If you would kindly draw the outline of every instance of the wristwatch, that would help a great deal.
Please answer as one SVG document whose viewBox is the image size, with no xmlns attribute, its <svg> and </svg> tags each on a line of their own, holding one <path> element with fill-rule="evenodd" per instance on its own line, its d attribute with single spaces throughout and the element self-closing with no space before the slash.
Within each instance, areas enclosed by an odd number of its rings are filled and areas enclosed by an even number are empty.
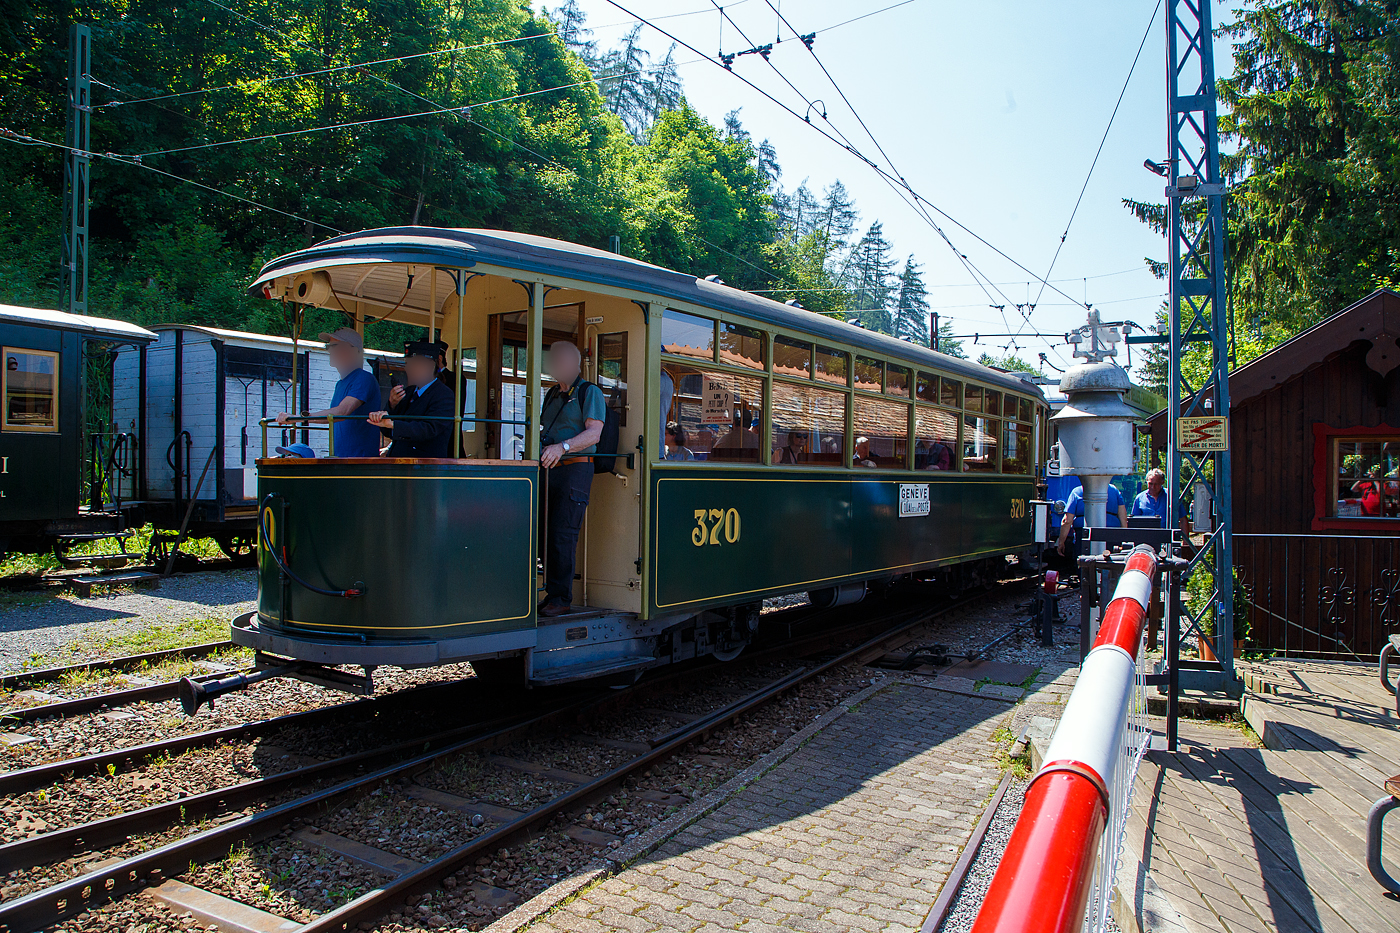
<svg viewBox="0 0 1400 933">
<path fill-rule="evenodd" d="M 571 450 L 569 443 L 566 441 L 561 443 L 561 445 L 564 452 L 567 453 Z"/>
</svg>

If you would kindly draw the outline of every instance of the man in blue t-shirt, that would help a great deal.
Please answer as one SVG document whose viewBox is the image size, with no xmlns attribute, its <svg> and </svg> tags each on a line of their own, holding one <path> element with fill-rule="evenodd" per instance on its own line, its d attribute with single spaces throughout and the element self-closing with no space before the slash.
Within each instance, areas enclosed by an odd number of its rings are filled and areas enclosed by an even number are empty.
<svg viewBox="0 0 1400 933">
<path fill-rule="evenodd" d="M 1162 470 L 1154 468 L 1147 473 L 1146 478 L 1147 488 L 1135 497 L 1131 512 L 1133 517 L 1155 517 L 1164 526 L 1167 513 L 1167 498 L 1164 491 L 1165 475 Z"/>
<path fill-rule="evenodd" d="M 1057 546 L 1058 554 L 1065 555 L 1065 548 L 1071 529 L 1082 529 L 1084 525 L 1085 504 L 1083 498 L 1083 488 L 1081 484 L 1072 491 L 1067 501 Z M 1125 527 L 1127 522 L 1127 508 L 1117 488 L 1111 484 L 1107 488 L 1106 527 Z"/>
<path fill-rule="evenodd" d="M 332 415 L 338 419 L 334 425 L 334 453 L 335 457 L 377 457 L 380 449 L 380 431 L 363 418 L 344 418 L 348 415 L 366 415 L 381 408 L 381 392 L 377 380 L 364 367 L 363 340 L 360 334 L 347 326 L 330 333 L 320 333 L 320 339 L 326 343 L 328 358 L 340 376 L 332 396 L 330 408 L 309 413 L 314 420 L 325 420 Z M 285 411 L 277 416 L 278 423 L 286 423 L 289 416 Z"/>
</svg>

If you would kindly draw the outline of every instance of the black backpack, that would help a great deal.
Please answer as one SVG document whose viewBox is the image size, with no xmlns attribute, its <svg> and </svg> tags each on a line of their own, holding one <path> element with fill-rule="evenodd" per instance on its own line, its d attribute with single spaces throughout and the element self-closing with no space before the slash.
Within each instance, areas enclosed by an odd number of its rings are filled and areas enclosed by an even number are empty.
<svg viewBox="0 0 1400 933">
<path fill-rule="evenodd" d="M 605 394 L 605 418 L 600 438 L 594 450 L 613 454 L 617 453 L 620 440 L 620 412 L 609 404 Z M 616 456 L 595 456 L 593 460 L 594 474 L 615 472 Z M 590 387 L 602 393 L 601 388 L 585 379 L 579 385 L 579 399 Z M 551 399 L 557 397 L 559 391 L 557 386 L 550 388 L 543 403 L 547 405 Z M 546 426 L 546 432 L 552 426 Z"/>
</svg>

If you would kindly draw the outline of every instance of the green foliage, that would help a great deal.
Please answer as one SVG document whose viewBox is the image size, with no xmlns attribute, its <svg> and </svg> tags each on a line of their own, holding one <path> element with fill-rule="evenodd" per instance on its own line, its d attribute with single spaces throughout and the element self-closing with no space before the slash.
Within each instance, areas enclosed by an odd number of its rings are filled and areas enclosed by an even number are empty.
<svg viewBox="0 0 1400 933">
<path fill-rule="evenodd" d="M 862 248 L 851 246 L 858 213 L 839 180 L 815 197 L 805 182 L 787 194 L 773 146 L 750 137 L 735 111 L 717 128 L 685 103 L 673 50 L 653 62 L 633 29 L 611 50 L 593 42 L 577 0 L 537 13 L 524 0 L 485 0 L 465 5 L 427 0 L 272 0 L 251 6 L 198 0 L 175 6 L 143 0 L 0 0 L 8 13 L 0 27 L 0 126 L 55 143 L 63 141 L 68 24 L 86 22 L 93 30 L 93 150 L 140 157 L 141 165 L 97 158 L 92 166 L 90 312 L 145 324 L 188 322 L 285 335 L 287 326 L 277 308 L 244 292 L 263 262 L 341 231 L 409 224 L 511 229 L 607 248 L 616 235 L 625 254 L 837 315 L 859 306 L 873 312 L 867 325 L 923 343 L 925 289 L 912 256 L 896 276 L 892 248 L 873 221 Z M 57 297 L 62 169 L 57 149 L 6 144 L 0 184 L 10 195 L 0 207 L 0 301 L 49 308 Z M 369 346 L 392 348 L 417 334 L 399 324 L 375 324 L 366 332 Z M 167 172 L 273 208 L 271 212 L 146 170 Z M 305 333 L 339 324 L 332 312 L 311 311 Z"/>
<path fill-rule="evenodd" d="M 1011 372 L 1020 372 L 1034 374 L 1039 374 L 1041 370 L 1012 353 L 1007 353 L 1001 356 L 994 356 L 988 353 L 984 353 L 979 357 L 978 362 L 983 365 Z"/>
</svg>

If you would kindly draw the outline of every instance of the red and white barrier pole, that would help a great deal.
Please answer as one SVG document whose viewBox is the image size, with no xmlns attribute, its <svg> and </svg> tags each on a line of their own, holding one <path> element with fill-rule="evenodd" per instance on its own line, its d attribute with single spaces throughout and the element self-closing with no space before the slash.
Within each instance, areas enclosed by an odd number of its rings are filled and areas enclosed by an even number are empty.
<svg viewBox="0 0 1400 933">
<path fill-rule="evenodd" d="M 1132 552 L 1101 622 L 1095 644 L 1086 658 L 1044 763 L 1028 787 L 1021 813 L 975 923 L 972 933 L 1076 933 L 1083 927 L 1099 843 L 1108 820 L 1113 771 L 1127 726 L 1136 677 L 1136 658 L 1145 628 L 1158 561 L 1156 552 L 1143 544 Z"/>
</svg>

